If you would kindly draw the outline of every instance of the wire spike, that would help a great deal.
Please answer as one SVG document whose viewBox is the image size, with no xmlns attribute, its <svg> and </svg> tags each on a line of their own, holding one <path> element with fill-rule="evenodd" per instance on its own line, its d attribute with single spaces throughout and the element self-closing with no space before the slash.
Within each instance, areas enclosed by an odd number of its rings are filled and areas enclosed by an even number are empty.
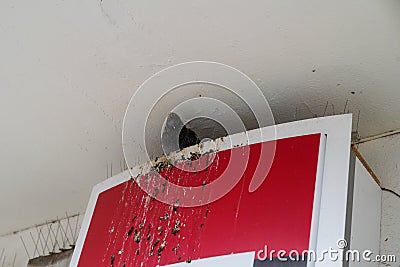
<svg viewBox="0 0 400 267">
<path fill-rule="evenodd" d="M 32 234 L 32 232 L 29 232 L 31 238 L 34 245 L 34 249 L 33 256 L 31 257 L 35 258 L 36 252 L 40 253 L 38 251 L 38 239 L 35 243 L 35 240 Z"/>
<path fill-rule="evenodd" d="M 329 103 L 329 101 L 327 101 L 325 107 L 323 115 L 323 118 L 326 114 L 326 113 Z"/>
<path fill-rule="evenodd" d="M 348 104 L 349 99 L 347 99 L 345 105 L 343 113 L 346 113 L 346 109 Z"/>
<path fill-rule="evenodd" d="M 76 216 L 77 220 L 76 218 L 75 230 L 73 238 L 74 244 L 75 246 L 77 239 L 78 228 L 79 218 L 79 214 Z"/>
<path fill-rule="evenodd" d="M 16 258 L 17 256 L 16 251 L 14 254 L 13 265 L 11 266 L 15 267 Z"/>
<path fill-rule="evenodd" d="M 28 259 L 32 259 L 31 258 L 29 254 L 28 250 L 24 241 L 23 240 L 22 236 L 20 236 L 20 238 L 26 253 L 28 257 Z M 1 260 L 1 256 L 0 258 Z"/>
</svg>

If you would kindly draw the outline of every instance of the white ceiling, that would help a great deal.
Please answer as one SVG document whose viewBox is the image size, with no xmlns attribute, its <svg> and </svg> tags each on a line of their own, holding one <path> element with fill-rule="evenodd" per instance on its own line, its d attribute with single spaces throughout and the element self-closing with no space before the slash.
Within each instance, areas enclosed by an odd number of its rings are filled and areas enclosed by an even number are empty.
<svg viewBox="0 0 400 267">
<path fill-rule="evenodd" d="M 187 1 L 59 0 L 1 0 L 0 5 L 0 130 L 0 234 L 25 227 L 84 209 L 92 186 L 107 177 L 107 165 L 113 164 L 113 173 L 119 172 L 122 159 L 121 130 L 123 115 L 131 95 L 146 78 L 165 67 L 190 60 L 208 60 L 220 62 L 236 67 L 251 77 L 265 93 L 278 122 L 323 115 L 327 100 L 329 104 L 326 115 L 343 112 L 346 104 L 350 112 L 360 113 L 359 131 L 362 136 L 368 136 L 400 127 L 400 0 L 355 0 L 323 1 L 319 0 L 219 1 Z"/>
</svg>

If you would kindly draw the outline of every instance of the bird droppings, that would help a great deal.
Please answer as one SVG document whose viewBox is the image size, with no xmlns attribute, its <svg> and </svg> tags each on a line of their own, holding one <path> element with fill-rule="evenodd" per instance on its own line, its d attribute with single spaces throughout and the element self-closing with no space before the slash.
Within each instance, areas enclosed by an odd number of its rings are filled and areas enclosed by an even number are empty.
<svg viewBox="0 0 400 267">
<path fill-rule="evenodd" d="M 207 218 L 209 213 L 209 206 L 207 206 L 206 211 L 204 217 Z"/>
<path fill-rule="evenodd" d="M 158 162 L 154 167 L 154 168 L 156 172 L 161 172 L 159 171 L 166 169 L 164 168 L 168 167 L 172 165 L 168 162 L 162 161 Z"/>
<path fill-rule="evenodd" d="M 128 231 L 127 234 L 128 236 L 131 235 L 134 230 L 134 229 L 133 225 Z"/>
<path fill-rule="evenodd" d="M 173 207 L 173 212 L 176 213 L 177 213 L 178 209 L 178 203 L 175 203 Z"/>
<path fill-rule="evenodd" d="M 158 230 L 158 234 L 161 235 L 163 232 L 163 228 L 164 227 L 160 226 L 156 229 Z"/>
<path fill-rule="evenodd" d="M 164 240 L 161 244 L 157 251 L 158 260 L 159 258 L 160 260 L 161 254 L 161 253 L 164 249 L 166 245 L 166 241 Z"/>
<path fill-rule="evenodd" d="M 165 214 L 164 216 L 160 216 L 159 218 L 161 221 L 165 221 L 168 220 L 169 216 L 169 214 Z"/>
<path fill-rule="evenodd" d="M 152 256 L 154 253 L 154 249 L 160 241 L 160 240 L 157 239 L 156 242 L 155 240 L 151 247 L 150 254 L 148 255 Z"/>
<path fill-rule="evenodd" d="M 200 158 L 201 154 L 197 152 L 190 152 L 190 158 L 189 158 L 191 161 L 196 160 Z"/>
<path fill-rule="evenodd" d="M 180 220 L 177 219 L 173 228 L 171 231 L 172 234 L 175 235 L 180 231 L 180 224 L 181 224 Z"/>
<path fill-rule="evenodd" d="M 165 239 L 160 246 L 160 247 L 162 251 L 165 247 L 167 243 Z"/>
<path fill-rule="evenodd" d="M 119 185 L 114 192 L 105 192 L 113 195 L 112 203 L 104 202 L 109 209 L 107 218 L 108 222 L 100 229 L 107 234 L 111 226 L 115 227 L 114 233 L 108 235 L 106 250 L 98 251 L 103 255 L 103 263 L 92 266 L 103 266 L 110 262 L 110 256 L 115 254 L 114 265 L 120 267 L 126 260 L 126 266 L 139 267 L 164 266 L 177 263 L 190 263 L 205 257 L 207 248 L 206 243 L 225 248 L 215 241 L 215 237 L 222 241 L 224 236 L 230 236 L 230 226 L 223 222 L 218 232 L 214 227 L 220 213 L 226 209 L 238 211 L 234 201 L 229 201 L 227 207 L 215 205 L 218 201 L 198 206 L 194 208 L 187 206 L 185 196 L 176 194 L 168 185 L 163 188 L 162 182 L 157 180 L 159 176 L 164 177 L 167 182 L 185 186 L 189 195 L 191 186 L 206 189 L 198 191 L 207 193 L 210 186 L 226 169 L 227 160 L 230 154 L 217 152 L 210 166 L 202 170 L 198 170 L 195 176 L 192 171 L 198 164 L 194 159 L 205 162 L 209 155 L 194 153 L 192 149 L 182 151 L 183 158 L 193 160 L 192 168 L 187 171 L 179 169 L 179 161 L 167 161 L 167 158 L 158 158 L 152 163 L 154 167 L 150 172 L 146 169 L 138 169 L 139 175 L 134 174 L 134 183 L 128 181 Z M 170 197 L 168 204 L 150 197 L 139 183 L 149 186 L 152 193 L 154 188 L 158 188 L 158 196 L 166 196 Z M 232 216 L 223 217 L 233 224 L 246 217 L 246 213 L 230 213 Z M 247 233 L 234 229 L 239 238 Z M 207 203 L 208 194 L 204 196 L 204 203 Z M 124 253 L 119 255 L 118 251 L 123 249 Z M 242 149 L 235 149 L 242 155 Z M 216 146 L 216 151 L 222 148 Z M 243 189 L 247 186 L 240 185 Z M 226 251 L 224 255 L 231 252 Z M 235 194 L 229 196 L 235 197 Z M 236 189 L 240 189 L 239 185 Z"/>
<path fill-rule="evenodd" d="M 176 256 L 178 254 L 179 244 L 178 245 L 172 248 L 172 251 L 176 252 L 175 253 Z"/>
<path fill-rule="evenodd" d="M 135 233 L 134 236 L 134 240 L 136 243 L 140 243 L 141 239 L 141 231 L 135 230 L 134 229 Z"/>
<path fill-rule="evenodd" d="M 110 263 L 112 267 L 114 264 L 115 259 L 115 255 L 113 254 L 110 258 Z"/>
<path fill-rule="evenodd" d="M 210 155 L 215 150 L 209 149 L 200 153 L 200 145 L 196 145 L 196 149 L 183 150 L 179 156 L 172 157 L 158 157 L 148 167 L 139 169 L 139 173 L 130 176 L 128 181 L 124 184 L 125 188 L 121 196 L 116 213 L 127 219 L 124 223 L 114 221 L 109 228 L 110 241 L 103 259 L 108 259 L 112 266 L 139 266 L 162 265 L 165 260 L 179 262 L 190 262 L 194 259 L 200 258 L 200 246 L 199 235 L 206 223 L 210 210 L 209 204 L 201 209 L 193 209 L 189 216 L 186 207 L 181 207 L 180 200 L 182 196 L 173 200 L 173 205 L 161 205 L 156 196 L 163 194 L 165 195 L 172 194 L 168 182 L 184 185 L 189 192 L 192 182 L 196 182 L 195 186 L 205 189 L 212 181 L 208 174 L 211 171 L 223 171 L 223 167 L 218 170 L 218 157 L 215 161 Z M 137 185 L 148 185 L 150 195 L 143 193 Z M 122 230 L 124 238 L 122 246 L 116 245 L 116 241 Z M 166 179 L 157 183 L 152 183 L 160 175 Z M 188 171 L 181 170 L 179 166 L 189 166 Z M 195 169 L 203 165 L 207 167 L 200 169 Z M 191 180 L 184 179 L 189 176 Z"/>
</svg>

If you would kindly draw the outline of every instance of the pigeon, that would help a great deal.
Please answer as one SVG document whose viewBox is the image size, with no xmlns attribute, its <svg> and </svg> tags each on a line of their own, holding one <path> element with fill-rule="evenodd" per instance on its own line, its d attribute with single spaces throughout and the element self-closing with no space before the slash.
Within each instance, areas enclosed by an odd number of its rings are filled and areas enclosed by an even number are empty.
<svg viewBox="0 0 400 267">
<path fill-rule="evenodd" d="M 179 133 L 179 148 L 182 150 L 184 148 L 192 146 L 200 143 L 200 140 L 197 135 L 194 131 L 188 128 L 184 125 L 183 126 L 180 132 Z"/>
<path fill-rule="evenodd" d="M 164 151 L 167 154 L 174 151 L 181 150 L 184 148 L 192 146 L 200 143 L 200 140 L 197 134 L 191 129 L 184 125 L 180 117 L 175 113 L 170 113 L 166 121 L 162 134 L 162 143 Z M 178 144 L 176 143 L 178 139 Z"/>
</svg>

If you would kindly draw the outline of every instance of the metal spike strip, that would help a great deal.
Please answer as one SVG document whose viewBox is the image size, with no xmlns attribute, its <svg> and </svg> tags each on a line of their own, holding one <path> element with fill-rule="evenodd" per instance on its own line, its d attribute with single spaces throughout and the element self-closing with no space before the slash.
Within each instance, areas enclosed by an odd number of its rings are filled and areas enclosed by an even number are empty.
<svg viewBox="0 0 400 267">
<path fill-rule="evenodd" d="M 70 216 L 66 212 L 67 218 L 58 219 L 48 223 L 35 226 L 35 228 L 30 231 L 24 231 L 30 238 L 30 242 L 27 243 L 27 239 L 20 235 L 21 242 L 29 259 L 37 257 L 56 253 L 74 247 L 79 233 L 80 223 L 79 225 L 80 214 L 77 214 Z M 4 249 L 0 251 L 0 264 L 3 258 L 5 249 Z M 71 220 L 75 217 L 76 221 Z M 33 252 L 29 249 L 33 248 Z"/>
</svg>

